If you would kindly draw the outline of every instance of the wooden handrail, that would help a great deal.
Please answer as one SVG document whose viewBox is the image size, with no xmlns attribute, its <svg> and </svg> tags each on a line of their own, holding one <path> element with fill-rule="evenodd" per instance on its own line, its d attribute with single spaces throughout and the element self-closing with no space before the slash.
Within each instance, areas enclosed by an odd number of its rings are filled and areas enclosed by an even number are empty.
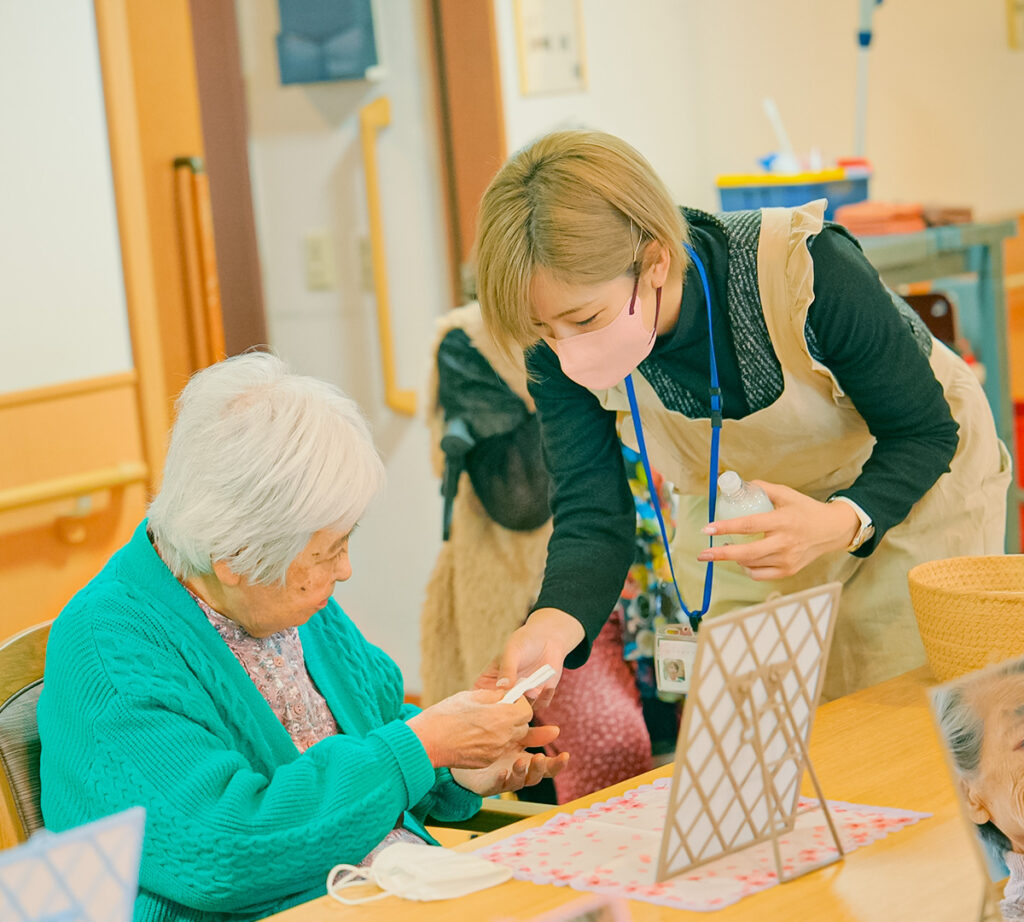
<svg viewBox="0 0 1024 922">
<path fill-rule="evenodd" d="M 377 308 L 378 331 L 385 390 L 385 403 L 397 412 L 411 416 L 416 412 L 416 391 L 398 388 L 388 291 L 386 259 L 376 152 L 377 131 L 390 124 L 390 104 L 387 97 L 378 97 L 361 109 L 359 116 L 370 230 L 370 237 L 374 286 Z"/>
<path fill-rule="evenodd" d="M 208 178 L 200 157 L 179 157 L 174 160 L 176 205 L 191 337 L 193 367 L 197 370 L 225 358 L 225 341 L 219 280 L 217 272 Z"/>
<path fill-rule="evenodd" d="M 115 466 L 7 489 L 0 492 L 0 513 L 58 500 L 81 496 L 94 492 L 146 481 L 149 473 L 147 466 L 141 462 L 126 462 Z"/>
</svg>

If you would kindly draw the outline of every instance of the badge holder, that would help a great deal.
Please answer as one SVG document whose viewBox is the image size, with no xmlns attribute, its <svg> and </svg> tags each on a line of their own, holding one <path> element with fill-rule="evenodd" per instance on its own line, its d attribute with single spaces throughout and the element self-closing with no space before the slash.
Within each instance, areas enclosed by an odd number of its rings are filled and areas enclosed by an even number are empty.
<svg viewBox="0 0 1024 922">
<path fill-rule="evenodd" d="M 674 624 L 659 630 L 655 638 L 655 659 L 657 688 L 660 693 L 685 694 L 690 691 L 690 678 L 693 672 L 697 649 L 697 635 L 689 624 Z"/>
</svg>

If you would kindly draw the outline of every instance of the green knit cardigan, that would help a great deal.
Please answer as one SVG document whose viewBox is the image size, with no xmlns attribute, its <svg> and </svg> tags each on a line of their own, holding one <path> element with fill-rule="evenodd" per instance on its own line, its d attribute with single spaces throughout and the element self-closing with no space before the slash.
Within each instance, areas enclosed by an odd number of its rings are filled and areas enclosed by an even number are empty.
<svg viewBox="0 0 1024 922">
<path fill-rule="evenodd" d="M 435 770 L 407 721 L 418 709 L 404 703 L 400 670 L 382 650 L 370 644 L 334 601 L 299 630 L 308 670 L 343 732 L 317 743 L 302 754 L 226 644 L 153 549 L 143 521 L 130 540 L 64 609 L 51 629 L 39 709 L 42 809 L 46 827 L 58 831 L 140 804 L 147 811 L 136 922 L 235 922 L 257 919 L 324 893 L 327 871 L 336 863 L 358 863 L 404 815 L 404 824 L 428 838 L 420 825 L 428 814 L 440 820 L 464 820 L 479 810 L 480 798 L 456 784 L 447 769 Z"/>
</svg>

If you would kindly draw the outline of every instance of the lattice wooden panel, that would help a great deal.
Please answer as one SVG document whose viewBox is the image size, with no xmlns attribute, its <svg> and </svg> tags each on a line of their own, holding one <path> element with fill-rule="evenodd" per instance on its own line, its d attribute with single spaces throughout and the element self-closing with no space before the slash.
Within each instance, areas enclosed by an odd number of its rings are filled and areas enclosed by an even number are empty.
<svg viewBox="0 0 1024 922">
<path fill-rule="evenodd" d="M 699 633 L 693 683 L 684 708 L 671 794 L 659 862 L 658 880 L 791 830 L 795 822 L 800 783 L 807 764 L 806 751 L 838 608 L 840 584 L 832 583 L 725 615 L 703 624 Z"/>
</svg>

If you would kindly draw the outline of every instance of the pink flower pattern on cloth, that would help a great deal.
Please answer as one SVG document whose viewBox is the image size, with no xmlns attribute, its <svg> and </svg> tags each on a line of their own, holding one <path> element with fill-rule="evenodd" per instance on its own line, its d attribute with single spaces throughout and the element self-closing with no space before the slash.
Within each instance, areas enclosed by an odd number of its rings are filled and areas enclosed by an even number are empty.
<svg viewBox="0 0 1024 922">
<path fill-rule="evenodd" d="M 624 795 L 569 814 L 560 814 L 543 825 L 476 851 L 478 856 L 513 869 L 515 878 L 664 905 L 677 909 L 701 911 L 717 910 L 778 883 L 771 844 L 765 841 L 659 883 L 655 881 L 662 832 L 667 812 L 671 779 L 665 778 L 629 791 Z M 779 839 L 785 877 L 830 863 L 837 854 L 821 810 L 813 801 L 802 797 L 795 829 Z M 828 801 L 844 850 L 850 852 L 931 815 L 925 813 Z"/>
<path fill-rule="evenodd" d="M 316 688 L 306 667 L 301 642 L 297 628 L 286 629 L 264 638 L 256 638 L 250 635 L 238 624 L 213 609 L 187 587 L 190 594 L 245 670 L 286 730 L 299 751 L 304 752 L 316 743 L 341 731 L 326 701 Z M 424 839 L 402 826 L 400 816 L 397 825 L 359 862 L 359 866 L 368 866 L 382 849 L 391 844 L 402 841 L 423 844 Z"/>
</svg>

